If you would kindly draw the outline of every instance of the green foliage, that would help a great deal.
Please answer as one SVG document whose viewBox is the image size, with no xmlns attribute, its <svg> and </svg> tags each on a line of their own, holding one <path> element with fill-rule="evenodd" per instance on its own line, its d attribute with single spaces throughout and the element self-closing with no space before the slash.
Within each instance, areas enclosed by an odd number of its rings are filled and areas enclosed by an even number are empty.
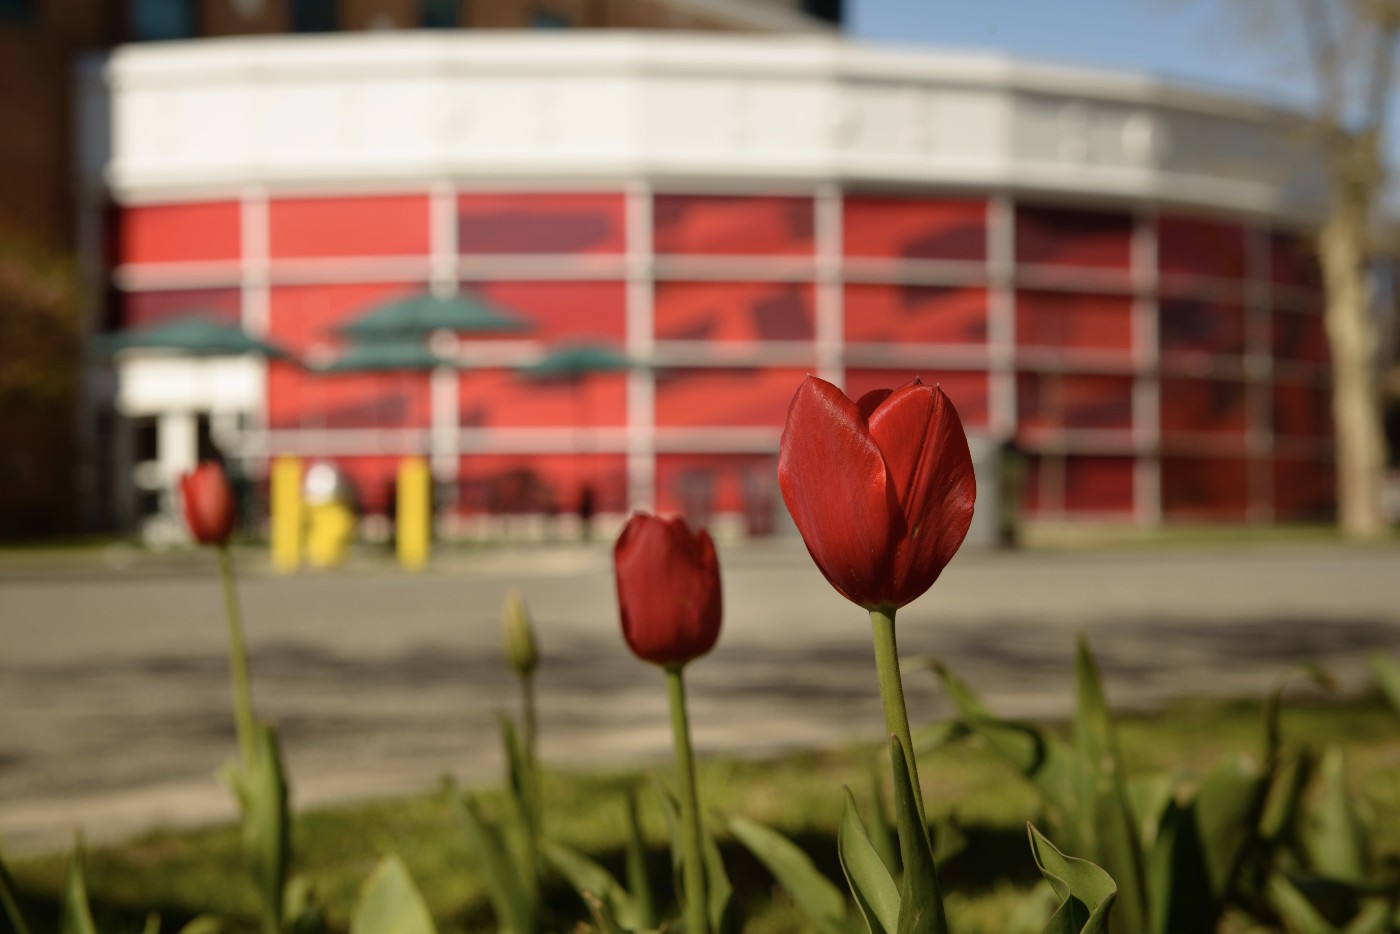
<svg viewBox="0 0 1400 934">
<path fill-rule="evenodd" d="M 0 858 L 0 907 L 3 907 L 4 914 L 16 934 L 30 934 L 30 930 L 19 907 L 17 889 L 3 858 Z"/>
<path fill-rule="evenodd" d="M 1061 903 L 1046 927 L 1044 934 L 1107 934 L 1109 913 L 1117 896 L 1117 888 L 1112 878 L 1101 868 L 1085 860 L 1065 856 L 1032 825 L 1027 824 L 1031 848 L 1037 866 Z"/>
<path fill-rule="evenodd" d="M 462 794 L 457 797 L 459 817 L 478 866 L 486 881 L 487 891 L 498 919 L 504 928 L 516 934 L 532 934 L 539 929 L 540 902 L 534 866 L 524 864 L 512 851 L 500 826 L 485 817 L 478 802 L 470 795 Z"/>
<path fill-rule="evenodd" d="M 70 858 L 65 883 L 59 929 L 59 934 L 97 934 L 91 913 L 86 887 L 84 863 L 84 846 L 80 836 Z"/>
<path fill-rule="evenodd" d="M 350 928 L 350 934 L 437 934 L 437 930 L 421 895 L 401 859 L 396 855 L 391 854 L 383 858 L 362 888 Z"/>
<path fill-rule="evenodd" d="M 739 816 L 728 819 L 730 832 L 746 847 L 759 858 L 822 934 L 852 934 L 857 930 L 848 915 L 847 900 L 844 894 L 818 870 L 808 855 L 784 836 L 747 817 Z"/>
</svg>

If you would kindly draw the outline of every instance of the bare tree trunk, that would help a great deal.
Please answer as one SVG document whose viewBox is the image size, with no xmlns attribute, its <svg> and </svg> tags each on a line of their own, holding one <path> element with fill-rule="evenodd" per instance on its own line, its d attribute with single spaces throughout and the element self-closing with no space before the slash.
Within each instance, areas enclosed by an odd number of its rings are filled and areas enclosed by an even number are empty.
<svg viewBox="0 0 1400 934">
<path fill-rule="evenodd" d="M 1373 134 L 1352 135 L 1339 133 L 1332 141 L 1334 195 L 1327 218 L 1318 236 L 1318 249 L 1326 293 L 1325 324 L 1331 347 L 1338 525 L 1345 538 L 1370 541 L 1386 534 L 1382 503 L 1386 456 L 1379 386 L 1376 370 L 1377 332 L 1371 316 L 1371 288 L 1367 268 L 1371 234 L 1372 200 L 1381 189 L 1376 180 L 1381 169 L 1378 142 Z"/>
</svg>

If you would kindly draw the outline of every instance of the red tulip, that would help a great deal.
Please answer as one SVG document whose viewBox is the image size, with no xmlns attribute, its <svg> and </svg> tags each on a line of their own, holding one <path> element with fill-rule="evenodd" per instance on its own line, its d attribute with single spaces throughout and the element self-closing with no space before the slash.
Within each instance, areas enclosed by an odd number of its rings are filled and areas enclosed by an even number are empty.
<svg viewBox="0 0 1400 934">
<path fill-rule="evenodd" d="M 718 562 L 712 539 L 703 529 L 694 534 L 680 516 L 659 517 L 637 512 L 627 521 L 614 548 L 616 578 L 623 635 L 630 649 L 641 659 L 666 667 L 680 666 L 710 651 L 717 640 L 722 616 L 721 588 Z"/>
<path fill-rule="evenodd" d="M 196 540 L 204 544 L 224 545 L 231 536 L 235 511 L 231 490 L 223 469 L 216 461 L 206 461 L 200 463 L 193 472 L 181 474 L 180 481 L 184 515 L 191 533 Z"/>
<path fill-rule="evenodd" d="M 783 498 L 819 570 L 844 597 L 867 609 L 898 609 L 925 593 L 964 541 L 973 514 L 976 486 L 967 439 L 954 406 L 940 388 L 926 386 L 917 379 L 897 389 L 871 391 L 854 403 L 829 382 L 808 376 L 795 394 L 781 441 L 778 475 Z"/>
</svg>

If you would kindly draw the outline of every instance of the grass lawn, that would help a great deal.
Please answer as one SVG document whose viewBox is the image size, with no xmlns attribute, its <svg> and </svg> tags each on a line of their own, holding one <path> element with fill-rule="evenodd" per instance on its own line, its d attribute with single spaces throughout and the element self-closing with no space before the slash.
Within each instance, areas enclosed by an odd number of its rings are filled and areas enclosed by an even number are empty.
<svg viewBox="0 0 1400 934">
<path fill-rule="evenodd" d="M 394 850 L 404 858 L 443 931 L 494 931 L 492 917 L 446 788 L 414 796 L 299 814 L 293 836 L 298 868 L 314 881 L 338 929 L 345 929 L 358 887 L 381 854 Z M 1026 843 L 1024 823 L 1036 818 L 1037 798 L 1016 774 L 972 740 L 919 757 L 930 820 L 952 815 L 967 831 L 970 846 L 942 867 L 953 929 L 961 934 L 1005 934 L 1005 919 L 1037 876 Z M 205 911 L 255 922 L 255 894 L 242 863 L 238 829 L 222 827 L 190 832 L 160 832 L 88 853 L 88 885 L 100 931 L 140 931 L 149 910 L 161 912 L 166 933 Z M 700 766 L 702 803 L 717 814 L 742 814 L 770 824 L 796 840 L 843 889 L 834 841 L 843 784 L 851 786 L 867 819 L 871 811 L 868 749 L 845 749 L 762 762 L 711 759 Z M 1377 700 L 1336 704 L 1290 704 L 1282 722 L 1288 743 L 1344 747 L 1354 799 L 1374 815 L 1376 855 L 1400 861 L 1400 720 Z M 1152 716 L 1124 717 L 1119 723 L 1120 740 L 1130 772 L 1175 771 L 1198 775 L 1225 754 L 1258 753 L 1262 743 L 1258 703 L 1189 702 Z M 550 773 L 546 776 L 547 828 L 551 835 L 596 857 L 621 876 L 625 789 L 643 779 L 636 774 Z M 738 845 L 721 837 L 722 848 L 752 933 L 773 934 L 810 929 L 773 887 L 771 877 Z M 13 860 L 12 871 L 38 931 L 57 930 L 55 907 L 66 867 L 66 855 Z M 641 797 L 656 889 L 668 891 L 669 861 L 660 814 L 645 790 Z M 572 893 L 561 887 L 551 893 L 563 931 L 581 914 Z M 490 790 L 483 797 L 488 808 L 500 808 L 504 798 Z"/>
</svg>

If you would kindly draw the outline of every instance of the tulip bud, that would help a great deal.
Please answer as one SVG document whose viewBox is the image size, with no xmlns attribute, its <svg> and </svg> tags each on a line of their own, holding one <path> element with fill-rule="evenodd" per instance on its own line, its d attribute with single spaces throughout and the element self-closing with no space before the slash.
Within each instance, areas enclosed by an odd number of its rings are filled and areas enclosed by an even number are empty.
<svg viewBox="0 0 1400 934">
<path fill-rule="evenodd" d="M 868 610 L 901 608 L 928 590 L 962 544 L 973 516 L 976 483 L 967 439 L 954 405 L 940 389 L 913 381 L 897 389 L 875 390 L 852 402 L 833 384 L 808 376 L 794 396 L 780 443 L 778 474 L 781 493 L 812 558 L 828 581 L 846 598 Z"/>
<path fill-rule="evenodd" d="M 505 655 L 509 664 L 522 678 L 531 675 L 538 665 L 538 656 L 530 617 L 522 595 L 517 589 L 507 592 L 503 616 Z"/>
<path fill-rule="evenodd" d="M 713 542 L 704 530 L 693 533 L 680 516 L 658 517 L 638 512 L 627 521 L 614 549 L 616 578 L 622 629 L 628 646 L 639 658 L 666 667 L 680 666 L 710 651 L 718 638 L 722 613 L 721 587 L 718 562 Z"/>
<path fill-rule="evenodd" d="M 201 543 L 221 546 L 227 543 L 233 531 L 235 509 L 230 487 L 223 469 L 216 461 L 206 461 L 200 463 L 193 472 L 185 473 L 179 478 L 184 518 L 193 537 Z"/>
</svg>

